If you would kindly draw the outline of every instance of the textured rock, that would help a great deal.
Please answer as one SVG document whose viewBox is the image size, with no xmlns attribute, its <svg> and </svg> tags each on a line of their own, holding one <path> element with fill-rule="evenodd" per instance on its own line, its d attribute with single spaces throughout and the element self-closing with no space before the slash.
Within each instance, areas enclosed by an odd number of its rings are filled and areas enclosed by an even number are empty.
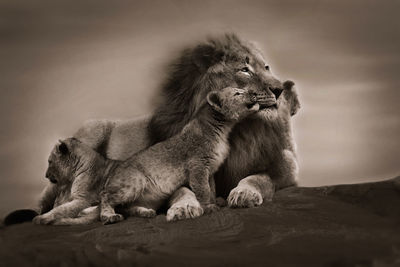
<svg viewBox="0 0 400 267">
<path fill-rule="evenodd" d="M 225 208 L 218 212 L 192 220 L 167 223 L 163 214 L 152 219 L 132 218 L 117 224 L 104 226 L 99 223 L 86 226 L 39 226 L 26 223 L 11 226 L 0 229 L 0 266 L 176 266 L 393 266 L 400 265 L 400 177 L 386 181 L 373 183 L 312 188 L 296 187 L 278 191 L 273 201 L 251 209 L 231 209 Z"/>
</svg>

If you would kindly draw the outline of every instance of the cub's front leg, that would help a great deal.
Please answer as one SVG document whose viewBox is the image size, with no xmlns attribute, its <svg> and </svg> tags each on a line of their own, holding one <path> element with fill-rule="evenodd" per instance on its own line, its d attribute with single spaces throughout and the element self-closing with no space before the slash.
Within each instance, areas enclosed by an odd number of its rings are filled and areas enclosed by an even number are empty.
<svg viewBox="0 0 400 267">
<path fill-rule="evenodd" d="M 41 197 L 39 201 L 39 214 L 43 214 L 49 211 L 54 208 L 53 207 L 58 193 L 57 187 L 56 185 L 51 183 L 46 186 L 41 195 Z"/>
<path fill-rule="evenodd" d="M 72 218 L 77 216 L 81 210 L 82 210 L 90 206 L 90 202 L 89 204 L 85 199 L 75 199 L 71 201 L 61 205 L 53 209 L 48 212 L 41 215 L 36 216 L 33 220 L 33 223 L 38 224 L 51 224 L 55 222 L 57 220 L 63 218 Z"/>
<path fill-rule="evenodd" d="M 116 223 L 124 219 L 123 215 L 119 214 L 115 212 L 115 208 L 117 205 L 124 204 L 133 203 L 142 193 L 147 183 L 147 177 L 139 170 L 132 166 L 126 166 L 125 166 L 116 170 L 113 177 L 110 177 L 105 185 L 103 190 L 101 193 L 101 199 L 100 208 L 101 206 L 100 218 L 103 224 L 109 224 Z"/>
<path fill-rule="evenodd" d="M 72 218 L 78 216 L 79 212 L 86 208 L 91 207 L 90 198 L 88 192 L 89 192 L 88 187 L 90 183 L 88 183 L 90 177 L 89 177 L 87 173 L 80 173 L 75 179 L 71 187 L 70 195 L 71 201 L 62 204 L 54 208 L 48 212 L 41 215 L 37 216 L 33 219 L 33 223 L 38 224 L 50 224 L 57 220 L 61 218 Z"/>
<path fill-rule="evenodd" d="M 200 203 L 205 213 L 209 213 L 218 210 L 219 208 L 215 203 L 215 196 L 216 195 L 212 196 L 212 191 L 210 184 L 210 177 L 209 170 L 203 166 L 192 166 L 189 170 L 189 185 L 191 188 L 197 199 Z"/>
</svg>

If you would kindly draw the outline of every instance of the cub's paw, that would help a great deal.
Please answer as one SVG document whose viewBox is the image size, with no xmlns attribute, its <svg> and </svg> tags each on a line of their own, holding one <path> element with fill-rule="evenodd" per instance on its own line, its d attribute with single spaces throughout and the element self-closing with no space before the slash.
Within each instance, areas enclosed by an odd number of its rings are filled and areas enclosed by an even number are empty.
<svg viewBox="0 0 400 267">
<path fill-rule="evenodd" d="M 220 209 L 220 207 L 215 204 L 206 204 L 208 205 L 204 205 L 203 208 L 205 214 L 209 214 L 213 212 L 221 210 Z"/>
<path fill-rule="evenodd" d="M 92 206 L 87 208 L 86 208 L 79 212 L 78 217 L 89 215 L 95 213 L 93 212 L 98 212 L 99 206 Z"/>
<path fill-rule="evenodd" d="M 130 208 L 129 213 L 130 215 L 135 216 L 147 218 L 155 217 L 156 215 L 156 211 L 153 209 L 151 209 L 143 207 L 139 207 L 135 206 L 135 207 Z"/>
<path fill-rule="evenodd" d="M 105 214 L 101 215 L 101 221 L 102 221 L 104 225 L 109 224 L 111 224 L 119 222 L 125 219 L 124 218 L 121 214 L 114 214 L 104 215 Z"/>
<path fill-rule="evenodd" d="M 39 215 L 33 218 L 32 222 L 35 224 L 40 224 L 45 225 L 50 224 L 54 222 L 55 218 L 53 215 L 47 214 L 42 214 L 44 215 Z"/>
<path fill-rule="evenodd" d="M 225 200 L 225 199 L 221 197 L 217 197 L 216 199 L 216 203 L 219 207 L 223 207 L 227 206 L 227 200 Z"/>
<path fill-rule="evenodd" d="M 178 205 L 173 205 L 168 209 L 166 217 L 167 221 L 175 221 L 179 220 L 195 218 L 200 216 L 203 215 L 204 211 L 202 207 L 201 207 L 199 203 L 192 203 L 194 204 L 189 203 L 185 205 L 180 204 Z"/>
<path fill-rule="evenodd" d="M 262 195 L 254 188 L 250 186 L 245 186 L 241 185 L 243 186 L 238 186 L 231 191 L 228 197 L 228 206 L 232 208 L 248 208 L 258 206 L 262 204 L 263 200 Z"/>
</svg>

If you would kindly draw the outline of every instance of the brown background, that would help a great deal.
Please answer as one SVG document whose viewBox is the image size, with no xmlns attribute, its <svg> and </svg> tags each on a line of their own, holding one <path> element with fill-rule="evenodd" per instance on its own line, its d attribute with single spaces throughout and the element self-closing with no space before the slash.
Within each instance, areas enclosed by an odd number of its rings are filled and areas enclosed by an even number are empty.
<svg viewBox="0 0 400 267">
<path fill-rule="evenodd" d="M 398 14 L 400 2 L 396 1 L 170 1 L 75 1 L 9 1 L 0 2 L 0 210 L 0 216 L 16 208 L 34 207 L 40 192 L 46 182 L 44 176 L 48 154 L 57 139 L 70 136 L 87 118 L 126 118 L 149 113 L 153 110 L 153 99 L 165 71 L 165 65 L 184 45 L 203 40 L 206 35 L 234 31 L 247 39 L 256 41 L 263 50 L 273 72 L 283 79 L 294 79 L 300 91 L 303 108 L 295 118 L 295 130 L 301 164 L 300 185 L 314 185 L 361 182 L 389 178 L 399 174 L 400 142 L 399 68 L 400 64 L 400 23 Z"/>
</svg>

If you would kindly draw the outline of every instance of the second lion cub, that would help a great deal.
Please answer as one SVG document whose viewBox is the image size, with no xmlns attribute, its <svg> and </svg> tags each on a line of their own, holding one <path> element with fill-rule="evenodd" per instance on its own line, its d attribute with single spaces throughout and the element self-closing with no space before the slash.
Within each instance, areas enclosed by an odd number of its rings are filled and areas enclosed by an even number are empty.
<svg viewBox="0 0 400 267">
<path fill-rule="evenodd" d="M 207 102 L 200 109 L 193 120 L 184 127 L 180 133 L 170 138 L 136 154 L 124 162 L 118 162 L 109 175 L 101 196 L 101 209 L 100 218 L 104 224 L 113 223 L 123 220 L 123 216 L 115 213 L 114 206 L 127 204 L 131 207 L 129 213 L 144 217 L 154 216 L 157 210 L 168 197 L 179 187 L 186 184 L 192 189 L 203 209 L 210 210 L 215 208 L 210 186 L 210 179 L 227 156 L 229 151 L 228 136 L 235 123 L 247 116 L 259 110 L 259 105 L 256 101 L 256 96 L 242 89 L 228 87 L 219 91 L 212 91 L 207 96 Z"/>
</svg>

